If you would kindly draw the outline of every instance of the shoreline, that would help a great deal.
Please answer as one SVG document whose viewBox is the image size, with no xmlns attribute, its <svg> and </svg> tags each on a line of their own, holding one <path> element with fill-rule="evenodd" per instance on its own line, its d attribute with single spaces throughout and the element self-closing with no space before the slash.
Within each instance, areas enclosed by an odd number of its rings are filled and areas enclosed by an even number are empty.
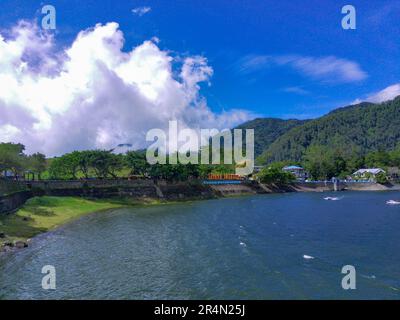
<svg viewBox="0 0 400 320">
<path fill-rule="evenodd" d="M 173 205 L 204 200 L 212 200 L 213 198 L 204 199 L 200 198 L 196 199 L 168 200 L 150 199 L 146 198 L 142 199 L 123 199 L 119 198 L 111 199 L 92 199 L 77 197 L 66 197 L 42 196 L 29 199 L 21 208 L 14 212 L 0 218 L 0 227 L 5 230 L 8 230 L 16 228 L 21 229 L 32 228 L 36 230 L 24 234 L 24 231 L 18 231 L 18 236 L 14 235 L 10 236 L 5 232 L 5 237 L 0 239 L 0 257 L 11 252 L 28 247 L 30 242 L 40 235 L 46 234 L 88 215 L 111 211 L 116 209 L 165 205 Z M 72 216 L 67 213 L 62 213 L 57 216 L 62 219 L 52 223 L 41 215 L 48 210 L 54 209 L 58 212 L 63 211 L 72 211 L 67 205 L 54 206 L 54 202 L 47 205 L 43 204 L 43 201 L 53 200 L 68 203 L 72 200 L 74 202 L 91 204 L 97 207 L 79 211 L 73 211 Z M 30 224 L 35 218 L 41 219 L 46 226 L 42 227 L 40 222 L 39 226 Z M 244 194 L 236 196 L 245 196 L 253 194 Z"/>
<path fill-rule="evenodd" d="M 30 241 L 36 236 L 53 230 L 79 218 L 85 215 L 124 207 L 129 205 L 110 201 L 100 201 L 96 202 L 91 200 L 72 197 L 44 197 L 35 197 L 28 200 L 20 209 L 13 213 L 0 217 L 0 222 L 2 233 L 0 240 L 0 254 L 27 247 Z"/>
</svg>

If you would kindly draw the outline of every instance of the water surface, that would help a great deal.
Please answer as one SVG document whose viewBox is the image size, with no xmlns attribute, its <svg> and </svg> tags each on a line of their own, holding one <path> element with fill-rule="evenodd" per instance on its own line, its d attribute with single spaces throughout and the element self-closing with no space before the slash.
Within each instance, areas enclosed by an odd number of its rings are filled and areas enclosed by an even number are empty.
<svg viewBox="0 0 400 320">
<path fill-rule="evenodd" d="M 300 193 L 265 195 L 139 208 L 128 208 L 93 214 L 73 222 L 53 232 L 37 237 L 28 248 L 0 258 L 0 299 L 236 299 L 400 299 L 400 206 L 385 205 L 387 200 L 400 198 L 400 194 L 391 192 L 344 192 L 340 193 Z M 341 267 L 349 264 L 355 266 L 357 273 L 357 289 L 344 291 L 341 287 Z M 57 289 L 48 291 L 41 289 L 41 270 L 44 265 L 54 265 L 57 273 Z M 326 196 L 340 196 L 339 201 L 325 201 Z M 305 260 L 304 255 L 315 258 Z"/>
</svg>

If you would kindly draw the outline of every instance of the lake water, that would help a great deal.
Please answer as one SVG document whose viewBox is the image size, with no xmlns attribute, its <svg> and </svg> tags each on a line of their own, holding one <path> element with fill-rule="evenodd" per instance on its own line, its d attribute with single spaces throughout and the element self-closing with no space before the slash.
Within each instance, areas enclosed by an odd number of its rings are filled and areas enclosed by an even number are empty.
<svg viewBox="0 0 400 320">
<path fill-rule="evenodd" d="M 299 193 L 264 195 L 139 208 L 122 209 L 90 215 L 69 224 L 53 232 L 37 237 L 28 248 L 0 258 L 0 299 L 95 299 L 352 299 L 400 299 L 400 206 L 385 205 L 387 200 L 400 198 L 400 193 L 380 192 L 343 192 L 339 193 Z M 357 273 L 356 290 L 343 290 L 341 286 L 343 265 L 354 265 Z M 53 265 L 56 269 L 56 290 L 43 290 L 41 286 L 42 277 L 41 270 L 44 265 Z M 340 197 L 339 201 L 325 201 L 326 196 Z M 304 255 L 315 258 L 305 260 Z"/>
</svg>

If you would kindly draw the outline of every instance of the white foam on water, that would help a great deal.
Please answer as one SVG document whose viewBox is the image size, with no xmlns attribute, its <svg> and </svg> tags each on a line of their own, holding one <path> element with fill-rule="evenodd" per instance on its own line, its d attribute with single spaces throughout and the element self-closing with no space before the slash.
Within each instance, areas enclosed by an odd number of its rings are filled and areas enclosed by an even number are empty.
<svg viewBox="0 0 400 320">
<path fill-rule="evenodd" d="M 307 255 L 303 255 L 303 258 L 307 260 L 314 259 L 314 257 L 312 256 Z"/>
<path fill-rule="evenodd" d="M 392 200 L 390 200 L 385 203 L 388 205 L 400 205 L 400 201 Z"/>
<path fill-rule="evenodd" d="M 370 279 L 376 279 L 376 276 L 374 275 L 361 275 L 365 278 Z"/>
<path fill-rule="evenodd" d="M 337 201 L 342 199 L 338 197 L 325 197 L 324 200 Z"/>
</svg>

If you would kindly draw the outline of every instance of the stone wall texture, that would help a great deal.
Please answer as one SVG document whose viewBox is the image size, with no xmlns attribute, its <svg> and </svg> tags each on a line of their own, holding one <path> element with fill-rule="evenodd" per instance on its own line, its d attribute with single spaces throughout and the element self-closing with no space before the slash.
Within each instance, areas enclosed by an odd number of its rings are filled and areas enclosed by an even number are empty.
<svg viewBox="0 0 400 320">
<path fill-rule="evenodd" d="M 20 191 L 22 192 L 18 192 L 11 194 L 3 196 L 0 196 L 0 215 L 2 214 L 6 214 L 11 213 L 15 211 L 21 207 L 27 200 L 33 196 L 33 193 L 30 191 Z"/>
</svg>

